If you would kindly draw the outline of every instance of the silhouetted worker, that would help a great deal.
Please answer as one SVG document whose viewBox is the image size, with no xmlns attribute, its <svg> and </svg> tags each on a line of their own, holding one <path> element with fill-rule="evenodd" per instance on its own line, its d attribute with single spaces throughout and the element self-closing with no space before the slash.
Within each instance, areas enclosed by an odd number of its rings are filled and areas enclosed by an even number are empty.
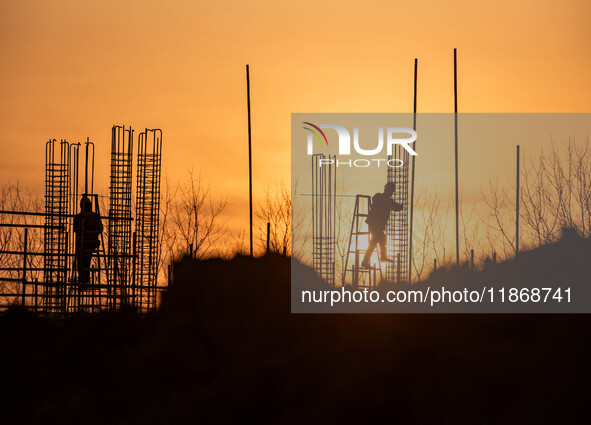
<svg viewBox="0 0 591 425">
<path fill-rule="evenodd" d="M 396 202 L 391 198 L 395 191 L 395 184 L 389 181 L 384 187 L 384 193 L 377 193 L 373 196 L 370 209 L 366 220 L 371 236 L 368 247 L 362 262 L 362 267 L 367 268 L 371 268 L 370 259 L 377 245 L 379 245 L 379 251 L 380 261 L 385 261 L 392 262 L 392 259 L 387 258 L 386 253 L 386 236 L 384 232 L 390 215 L 390 211 L 402 211 L 402 205 Z"/>
<path fill-rule="evenodd" d="M 80 202 L 81 212 L 74 217 L 73 229 L 76 234 L 76 249 L 77 263 L 79 283 L 84 284 L 88 284 L 90 277 L 90 265 L 93 253 L 100 245 L 99 237 L 103 230 L 100 216 L 92 211 L 92 203 L 88 197 L 83 196 Z"/>
</svg>

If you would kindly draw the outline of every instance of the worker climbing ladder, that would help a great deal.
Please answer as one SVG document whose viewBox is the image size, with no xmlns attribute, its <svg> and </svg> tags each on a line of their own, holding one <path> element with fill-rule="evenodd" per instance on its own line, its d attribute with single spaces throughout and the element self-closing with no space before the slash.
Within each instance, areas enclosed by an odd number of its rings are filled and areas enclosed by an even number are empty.
<svg viewBox="0 0 591 425">
<path fill-rule="evenodd" d="M 375 287 L 382 278 L 382 271 L 377 250 L 372 255 L 370 260 L 371 268 L 362 267 L 361 263 L 367 249 L 369 242 L 370 234 L 368 226 L 366 222 L 371 206 L 371 197 L 367 195 L 356 195 L 355 203 L 347 252 L 345 259 L 345 266 L 342 281 L 342 286 L 351 285 L 355 288 Z"/>
</svg>

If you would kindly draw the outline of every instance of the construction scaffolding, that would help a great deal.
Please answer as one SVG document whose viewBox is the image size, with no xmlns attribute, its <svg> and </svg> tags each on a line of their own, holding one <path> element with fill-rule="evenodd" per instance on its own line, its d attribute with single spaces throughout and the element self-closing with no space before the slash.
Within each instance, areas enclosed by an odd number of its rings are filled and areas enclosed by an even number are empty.
<svg viewBox="0 0 591 425">
<path fill-rule="evenodd" d="M 137 183 L 136 202 L 136 254 L 134 262 L 135 276 L 137 287 L 137 292 L 133 294 L 134 300 L 140 311 L 147 311 L 156 307 L 157 303 L 157 280 L 158 258 L 161 164 L 162 131 L 158 129 L 147 129 L 139 134 L 138 143 Z"/>
<path fill-rule="evenodd" d="M 163 290 L 157 286 L 160 185 L 162 130 L 147 130 L 139 135 L 135 210 L 136 218 L 135 233 L 133 227 L 133 129 L 113 125 L 111 137 L 110 185 L 108 215 L 102 215 L 100 196 L 94 193 L 94 144 L 87 139 L 85 146 L 84 181 L 80 183 L 80 143 L 51 140 L 45 144 L 45 184 L 44 211 L 22 211 L 0 210 L 0 241 L 12 236 L 10 243 L 0 246 L 0 309 L 16 304 L 24 306 L 43 315 L 60 318 L 75 312 L 96 312 L 119 307 L 124 304 L 135 305 L 140 312 L 145 313 L 157 307 L 158 291 Z M 35 220 L 44 219 L 43 225 Z M 92 243 L 87 242 L 90 232 Z"/>
<path fill-rule="evenodd" d="M 386 229 L 387 243 L 387 256 L 394 261 L 386 265 L 386 280 L 395 283 L 408 282 L 409 272 L 409 217 L 410 169 L 409 154 L 403 145 L 397 144 L 394 147 L 393 155 L 389 156 L 387 160 L 398 160 L 402 161 L 402 166 L 396 167 L 388 167 L 387 172 L 387 182 L 393 182 L 396 186 L 395 192 L 393 196 L 394 201 L 403 206 L 402 210 L 398 212 L 391 211 Z"/>
<path fill-rule="evenodd" d="M 313 268 L 321 278 L 331 285 L 335 285 L 335 257 L 336 195 L 336 175 L 335 156 L 326 158 L 324 154 L 314 154 L 312 157 L 312 206 L 313 228 Z"/>
</svg>

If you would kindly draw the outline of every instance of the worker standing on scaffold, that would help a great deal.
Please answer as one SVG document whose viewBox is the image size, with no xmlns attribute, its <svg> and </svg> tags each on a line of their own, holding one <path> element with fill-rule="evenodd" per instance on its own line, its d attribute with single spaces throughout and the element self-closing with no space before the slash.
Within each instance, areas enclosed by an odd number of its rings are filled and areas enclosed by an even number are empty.
<svg viewBox="0 0 591 425">
<path fill-rule="evenodd" d="M 99 215 L 92 211 L 92 203 L 87 196 L 83 196 L 80 203 L 81 212 L 74 217 L 73 229 L 76 234 L 76 254 L 79 283 L 83 285 L 89 284 L 90 276 L 90 266 L 93 253 L 100 245 L 99 238 L 103 230 L 103 226 Z"/>
<path fill-rule="evenodd" d="M 377 245 L 379 245 L 379 253 L 380 261 L 393 262 L 392 259 L 387 258 L 385 229 L 390 215 L 390 211 L 398 212 L 402 210 L 403 206 L 392 199 L 396 186 L 394 182 L 388 182 L 384 187 L 384 193 L 376 193 L 373 197 L 366 221 L 371 235 L 368 247 L 364 256 L 362 263 L 362 267 L 367 268 L 371 268 L 370 259 Z"/>
</svg>

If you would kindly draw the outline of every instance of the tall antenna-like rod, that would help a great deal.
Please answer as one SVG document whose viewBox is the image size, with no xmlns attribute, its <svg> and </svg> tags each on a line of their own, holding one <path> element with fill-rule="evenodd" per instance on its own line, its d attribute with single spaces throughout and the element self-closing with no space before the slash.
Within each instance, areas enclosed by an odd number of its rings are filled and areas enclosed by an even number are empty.
<svg viewBox="0 0 591 425">
<path fill-rule="evenodd" d="M 457 81 L 457 49 L 454 47 L 454 110 L 455 132 L 455 207 L 456 253 L 456 263 L 459 267 L 460 262 L 459 257 L 459 206 L 458 183 L 458 122 Z"/>
<path fill-rule="evenodd" d="M 85 147 L 85 181 L 84 192 L 84 196 L 87 196 L 88 192 L 88 167 L 89 147 L 89 139 L 87 136 L 87 141 Z"/>
<path fill-rule="evenodd" d="M 414 194 L 415 172 L 415 156 L 412 156 L 411 186 L 410 209 L 410 218 L 409 241 L 409 255 L 408 278 L 408 282 L 412 284 L 412 274 L 413 252 L 413 224 L 414 202 Z M 418 59 L 415 57 L 414 68 L 414 83 L 413 118 L 413 130 L 416 130 L 417 97 L 417 81 Z M 416 140 L 413 147 L 416 152 Z"/>
<path fill-rule="evenodd" d="M 519 250 L 519 210 L 520 204 L 519 206 L 520 198 L 520 147 L 521 146 L 517 145 L 516 152 L 516 224 L 515 247 L 515 253 L 518 254 Z"/>
<path fill-rule="evenodd" d="M 252 161 L 251 138 L 251 120 L 250 97 L 250 87 L 249 70 L 249 66 L 247 63 L 246 68 L 247 90 L 247 99 L 248 121 L 248 136 L 249 158 L 249 198 L 250 220 L 250 256 L 253 257 L 253 215 L 252 192 Z"/>
</svg>

